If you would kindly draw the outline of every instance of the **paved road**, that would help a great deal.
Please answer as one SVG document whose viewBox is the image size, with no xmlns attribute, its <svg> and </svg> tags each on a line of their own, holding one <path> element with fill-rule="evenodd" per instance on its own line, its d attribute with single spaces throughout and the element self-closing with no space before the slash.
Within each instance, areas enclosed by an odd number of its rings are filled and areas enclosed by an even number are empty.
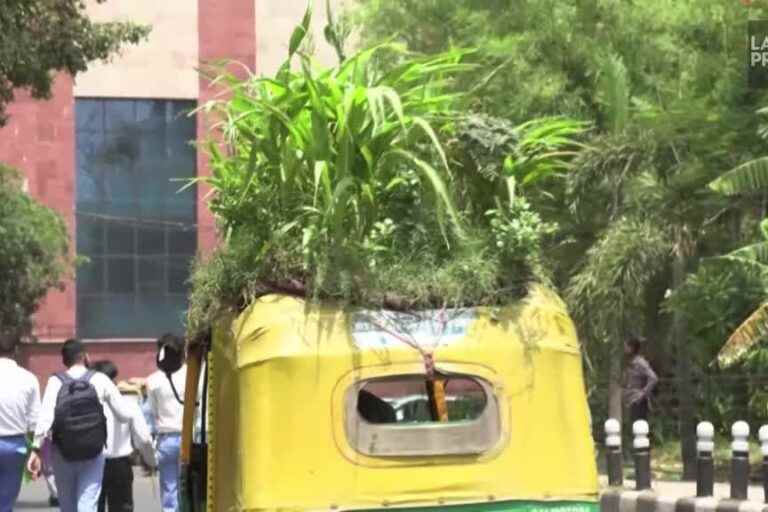
<svg viewBox="0 0 768 512">
<path fill-rule="evenodd" d="M 137 473 L 134 484 L 134 509 L 138 512 L 161 512 L 157 480 L 141 476 Z M 45 483 L 41 480 L 27 484 L 22 489 L 21 494 L 14 511 L 29 511 L 33 510 L 41 512 L 57 512 L 58 508 L 50 508 L 48 505 L 49 494 Z"/>
<path fill-rule="evenodd" d="M 135 510 L 141 512 L 149 512 L 160 511 L 157 481 L 137 474 L 134 485 Z M 55 512 L 59 509 L 48 508 L 48 492 L 45 483 L 41 480 L 24 486 L 15 510 L 34 510 L 44 512 Z M 660 495 L 668 496 L 676 498 L 695 496 L 695 482 L 687 482 L 657 481 L 653 483 L 654 490 Z M 749 501 L 762 502 L 763 498 L 763 492 L 761 486 L 749 486 Z M 715 488 L 715 496 L 719 498 L 728 498 L 730 487 L 725 483 L 716 483 Z M 624 485 L 628 489 L 634 489 L 634 481 L 627 480 Z M 603 488 L 607 483 L 606 478 L 601 475 L 600 482 Z"/>
</svg>

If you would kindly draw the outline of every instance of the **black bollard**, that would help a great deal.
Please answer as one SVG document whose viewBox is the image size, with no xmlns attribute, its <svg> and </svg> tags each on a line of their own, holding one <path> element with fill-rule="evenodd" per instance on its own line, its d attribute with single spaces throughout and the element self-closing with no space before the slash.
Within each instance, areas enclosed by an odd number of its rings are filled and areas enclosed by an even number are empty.
<svg viewBox="0 0 768 512">
<path fill-rule="evenodd" d="M 768 504 L 768 425 L 763 425 L 759 431 L 759 437 L 761 444 L 761 452 L 763 457 L 762 470 L 762 476 L 764 495 L 764 502 Z"/>
<path fill-rule="evenodd" d="M 607 454 L 607 468 L 609 481 L 609 485 L 613 487 L 623 486 L 623 466 L 621 443 L 621 429 L 620 424 L 616 419 L 610 418 L 605 423 L 606 442 Z"/>
<path fill-rule="evenodd" d="M 749 469 L 749 446 L 748 442 L 749 430 L 749 425 L 743 421 L 736 421 L 732 427 L 732 433 L 733 439 L 732 443 L 731 478 L 731 499 L 738 500 L 746 500 L 748 495 Z"/>
<path fill-rule="evenodd" d="M 714 428 L 711 422 L 700 422 L 697 427 L 697 497 L 710 497 L 714 495 L 714 464 L 712 455 L 714 450 Z"/>
<path fill-rule="evenodd" d="M 649 429 L 647 421 L 643 420 L 634 421 L 633 428 L 634 439 L 633 441 L 636 490 L 641 491 L 651 489 L 650 447 L 649 437 L 648 439 Z"/>
</svg>

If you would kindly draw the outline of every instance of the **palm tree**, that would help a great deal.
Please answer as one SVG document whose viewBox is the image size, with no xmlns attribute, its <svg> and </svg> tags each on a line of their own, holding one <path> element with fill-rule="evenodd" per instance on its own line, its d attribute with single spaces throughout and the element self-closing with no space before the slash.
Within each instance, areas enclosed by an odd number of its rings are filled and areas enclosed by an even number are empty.
<svg viewBox="0 0 768 512">
<path fill-rule="evenodd" d="M 658 106 L 631 109 L 625 73 L 620 59 L 612 57 L 604 65 L 601 100 L 603 104 L 603 133 L 591 142 L 592 150 L 583 153 L 576 163 L 579 170 L 570 181 L 570 204 L 576 221 L 591 226 L 596 236 L 569 283 L 567 297 L 585 333 L 594 341 L 606 341 L 609 353 L 609 415 L 621 418 L 621 386 L 622 341 L 629 332 L 645 330 L 650 322 L 645 321 L 647 311 L 659 311 L 664 290 L 680 288 L 697 264 L 705 241 L 717 230 L 718 213 L 726 206 L 726 199 L 706 187 L 716 174 L 711 163 L 698 156 L 698 148 L 688 125 L 698 114 L 696 104 L 683 104 L 678 112 Z M 695 475 L 695 404 L 692 400 L 692 366 L 689 354 L 688 328 L 683 314 L 674 310 L 668 337 L 676 355 L 675 371 L 679 384 L 676 391 L 681 405 L 679 426 L 685 479 Z M 660 283 L 662 294 L 655 293 Z M 665 333 L 655 332 L 660 340 Z"/>
<path fill-rule="evenodd" d="M 727 367 L 740 360 L 754 346 L 764 339 L 768 333 L 768 301 L 766 301 L 748 316 L 743 322 L 728 338 L 717 355 L 720 366 Z M 763 194 L 768 190 L 768 157 L 760 157 L 733 168 L 711 183 L 710 188 L 726 195 Z M 768 277 L 768 218 L 764 218 L 760 225 L 763 240 L 740 248 L 722 257 L 723 258 L 757 270 L 760 275 Z M 765 113 L 767 109 L 762 109 L 759 113 Z"/>
</svg>

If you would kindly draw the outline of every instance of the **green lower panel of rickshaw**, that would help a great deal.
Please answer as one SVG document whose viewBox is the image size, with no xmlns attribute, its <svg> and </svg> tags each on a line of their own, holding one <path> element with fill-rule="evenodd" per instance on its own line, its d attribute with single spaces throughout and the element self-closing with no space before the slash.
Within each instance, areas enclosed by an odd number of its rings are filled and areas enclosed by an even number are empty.
<svg viewBox="0 0 768 512">
<path fill-rule="evenodd" d="M 392 507 L 385 510 L 401 512 L 432 512 L 436 511 L 457 512 L 597 512 L 599 508 L 598 502 L 594 501 L 500 501 L 469 504 L 425 507 L 399 508 Z M 385 509 L 369 509 L 361 512 L 372 512 Z"/>
</svg>

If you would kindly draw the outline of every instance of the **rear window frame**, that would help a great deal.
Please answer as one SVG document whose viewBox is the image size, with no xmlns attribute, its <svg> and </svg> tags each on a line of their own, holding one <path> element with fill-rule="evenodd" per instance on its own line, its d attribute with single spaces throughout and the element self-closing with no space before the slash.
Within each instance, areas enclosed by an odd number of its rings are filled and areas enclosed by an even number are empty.
<svg viewBox="0 0 768 512">
<path fill-rule="evenodd" d="M 395 381 L 399 378 L 413 379 L 415 377 L 424 378 L 424 374 L 412 373 L 399 373 L 377 376 L 356 380 L 348 386 L 344 393 L 344 433 L 348 444 L 357 454 L 375 458 L 474 457 L 485 455 L 494 450 L 504 440 L 501 408 L 493 385 L 482 377 L 468 373 L 451 373 L 450 378 L 468 378 L 477 383 L 485 394 L 485 406 L 481 414 L 474 419 L 445 422 L 389 423 L 370 423 L 357 411 L 359 393 L 368 383 L 385 380 Z"/>
</svg>

